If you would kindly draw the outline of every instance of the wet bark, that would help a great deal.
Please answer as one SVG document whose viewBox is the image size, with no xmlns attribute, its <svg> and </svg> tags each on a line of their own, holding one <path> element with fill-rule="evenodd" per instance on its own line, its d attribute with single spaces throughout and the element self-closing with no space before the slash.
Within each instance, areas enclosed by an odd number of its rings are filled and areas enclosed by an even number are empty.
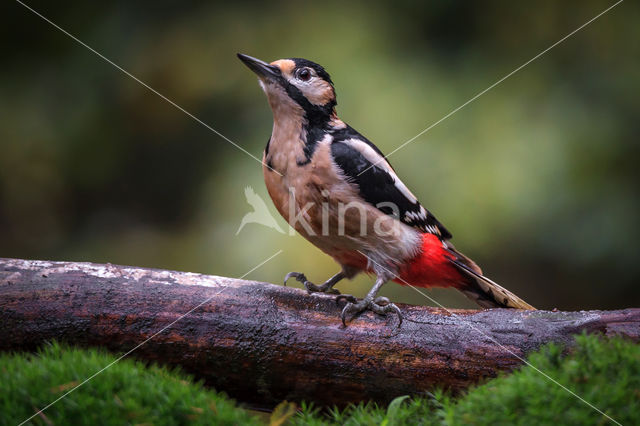
<svg viewBox="0 0 640 426">
<path fill-rule="evenodd" d="M 570 312 L 522 311 L 503 309 L 483 310 L 446 310 L 400 304 L 406 319 L 400 328 L 396 328 L 396 316 L 382 317 L 368 312 L 343 328 L 334 296 L 307 294 L 301 290 L 266 283 L 172 271 L 100 264 L 0 259 L 0 350 L 33 350 L 47 341 L 56 340 L 85 347 L 100 346 L 122 354 L 144 342 L 130 356 L 171 366 L 177 365 L 242 402 L 268 406 L 284 400 L 308 400 L 320 405 L 339 405 L 371 399 L 383 403 L 399 395 L 420 393 L 440 386 L 456 391 L 503 371 L 517 368 L 528 353 L 551 341 L 570 344 L 573 335 L 583 330 L 611 335 L 624 335 L 636 340 L 640 338 L 640 309 Z"/>
</svg>

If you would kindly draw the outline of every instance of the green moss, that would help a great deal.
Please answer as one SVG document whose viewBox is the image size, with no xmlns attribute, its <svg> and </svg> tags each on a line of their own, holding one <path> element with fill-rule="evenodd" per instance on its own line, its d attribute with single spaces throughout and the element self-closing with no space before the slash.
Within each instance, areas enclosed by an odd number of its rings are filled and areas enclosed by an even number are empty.
<svg viewBox="0 0 640 426">
<path fill-rule="evenodd" d="M 437 411 L 438 405 L 437 401 L 423 398 L 413 399 L 404 396 L 395 399 L 388 407 L 381 407 L 373 403 L 363 403 L 352 406 L 343 411 L 333 409 L 324 414 L 320 414 L 320 410 L 309 405 L 302 403 L 301 412 L 291 422 L 295 425 L 346 425 L 350 426 L 361 425 L 380 425 L 385 426 L 408 425 L 431 425 L 440 424 L 440 415 Z"/>
<path fill-rule="evenodd" d="M 609 419 L 592 407 L 595 407 L 622 424 L 640 424 L 640 346 L 621 339 L 604 340 L 594 336 L 577 336 L 577 346 L 569 356 L 563 356 L 562 348 L 556 345 L 548 345 L 539 352 L 530 356 L 529 361 L 537 370 L 532 367 L 526 367 L 511 375 L 499 378 L 475 389 L 449 407 L 446 417 L 450 424 L 464 423 L 471 424 L 566 424 L 607 424 Z M 554 383 L 540 372 L 545 373 L 567 389 Z M 568 389 L 585 400 L 571 394 Z"/>
<path fill-rule="evenodd" d="M 131 424 L 177 425 L 182 424 L 214 424 L 219 425 L 258 424 L 257 420 L 222 394 L 204 388 L 185 374 L 156 366 L 147 366 L 129 359 L 125 359 L 114 364 L 45 411 L 44 417 L 38 416 L 31 420 L 33 424 L 86 424 L 116 425 Z M 97 350 L 84 350 L 68 348 L 54 343 L 45 347 L 37 354 L 0 355 L 0 425 L 15 425 L 30 417 L 39 409 L 47 405 L 89 377 L 114 361 L 116 357 Z"/>
<path fill-rule="evenodd" d="M 640 424 L 640 346 L 620 338 L 608 339 L 583 335 L 577 337 L 576 345 L 568 355 L 560 346 L 550 344 L 528 358 L 532 366 L 527 366 L 481 385 L 456 398 L 439 391 L 420 398 L 399 397 L 386 408 L 372 403 L 354 405 L 342 411 L 336 409 L 322 412 L 311 404 L 303 403 L 299 413 L 289 418 L 288 406 L 283 406 L 278 419 L 296 425 L 451 425 L 470 424 L 483 425 L 518 424 L 597 425 L 610 423 L 607 418 L 579 399 L 538 372 L 543 372 L 622 424 Z M 45 411 L 46 419 L 39 417 L 32 419 L 35 424 L 148 424 L 257 424 L 261 422 L 220 393 L 209 390 L 182 373 L 125 359 L 117 363 Z M 71 349 L 53 343 L 37 354 L 0 355 L 0 424 L 17 424 L 67 391 L 74 385 L 114 361 L 115 357 L 100 351 Z"/>
<path fill-rule="evenodd" d="M 618 338 L 605 339 L 594 336 L 581 335 L 577 337 L 576 345 L 568 356 L 559 345 L 550 344 L 528 358 L 530 366 L 525 366 L 512 374 L 502 376 L 470 390 L 456 400 L 441 392 L 437 392 L 428 398 L 397 400 L 395 409 L 379 407 L 373 404 L 362 404 L 353 406 L 342 412 L 334 410 L 322 415 L 315 409 L 306 405 L 295 420 L 298 425 L 308 424 L 325 425 L 339 424 L 360 425 L 412 425 L 416 424 L 433 425 L 511 425 L 515 424 L 596 425 L 611 423 L 608 418 L 539 372 L 544 373 L 618 422 L 624 424 L 640 424 L 640 345 Z"/>
</svg>

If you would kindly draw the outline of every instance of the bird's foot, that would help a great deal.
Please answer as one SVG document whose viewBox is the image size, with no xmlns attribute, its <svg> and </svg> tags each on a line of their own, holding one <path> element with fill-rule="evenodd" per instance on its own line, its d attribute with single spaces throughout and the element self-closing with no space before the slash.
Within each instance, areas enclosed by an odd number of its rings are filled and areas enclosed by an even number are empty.
<svg viewBox="0 0 640 426">
<path fill-rule="evenodd" d="M 403 316 L 400 309 L 386 297 L 381 296 L 376 298 L 366 297 L 359 301 L 353 295 L 339 295 L 336 299 L 336 304 L 343 300 L 347 301 L 341 313 L 341 319 L 345 327 L 347 314 L 353 314 L 352 318 L 364 311 L 368 310 L 381 315 L 385 315 L 390 312 L 395 312 L 399 318 L 398 327 L 402 324 Z"/>
<path fill-rule="evenodd" d="M 294 272 L 290 272 L 285 276 L 284 280 L 284 284 L 286 287 L 286 282 L 291 278 L 295 278 L 298 282 L 302 283 L 308 292 L 310 294 L 314 292 L 320 292 L 330 294 L 341 294 L 337 289 L 332 288 L 333 283 L 327 282 L 319 286 L 307 280 L 306 276 L 302 273 Z"/>
</svg>

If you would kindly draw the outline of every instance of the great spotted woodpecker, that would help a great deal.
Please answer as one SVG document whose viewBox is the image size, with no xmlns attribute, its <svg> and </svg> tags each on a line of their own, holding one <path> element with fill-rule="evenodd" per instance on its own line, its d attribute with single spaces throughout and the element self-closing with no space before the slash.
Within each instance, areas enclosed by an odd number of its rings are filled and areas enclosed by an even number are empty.
<svg viewBox="0 0 640 426">
<path fill-rule="evenodd" d="M 369 310 L 379 314 L 395 312 L 402 323 L 402 314 L 398 307 L 386 298 L 376 296 L 382 285 L 389 281 L 423 287 L 454 287 L 483 307 L 534 308 L 523 300 L 484 276 L 481 270 L 473 261 L 456 250 L 449 241 L 452 235 L 417 199 L 401 180 L 379 149 L 367 139 L 337 117 L 334 85 L 329 75 L 322 66 L 301 58 L 282 59 L 269 63 L 238 53 L 239 58 L 255 73 L 272 109 L 274 122 L 272 133 L 263 154 L 263 174 L 268 191 L 278 211 L 298 232 L 340 264 L 342 270 L 320 286 L 308 281 L 302 273 L 292 272 L 286 275 L 285 282 L 292 277 L 303 283 L 308 292 L 340 293 L 332 287 L 344 278 L 352 278 L 361 271 L 376 275 L 375 284 L 363 300 L 346 295 L 337 296 L 347 302 L 340 314 L 344 324 L 347 315 Z"/>
</svg>

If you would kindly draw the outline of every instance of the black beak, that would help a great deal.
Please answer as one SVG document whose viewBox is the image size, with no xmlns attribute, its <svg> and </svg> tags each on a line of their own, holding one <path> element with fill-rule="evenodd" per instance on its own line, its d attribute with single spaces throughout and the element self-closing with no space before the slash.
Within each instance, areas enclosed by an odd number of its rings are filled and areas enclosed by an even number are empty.
<svg viewBox="0 0 640 426">
<path fill-rule="evenodd" d="M 249 68 L 260 77 L 271 78 L 280 76 L 281 72 L 279 68 L 253 57 L 244 54 L 238 53 L 237 55 L 240 60 Z"/>
</svg>

